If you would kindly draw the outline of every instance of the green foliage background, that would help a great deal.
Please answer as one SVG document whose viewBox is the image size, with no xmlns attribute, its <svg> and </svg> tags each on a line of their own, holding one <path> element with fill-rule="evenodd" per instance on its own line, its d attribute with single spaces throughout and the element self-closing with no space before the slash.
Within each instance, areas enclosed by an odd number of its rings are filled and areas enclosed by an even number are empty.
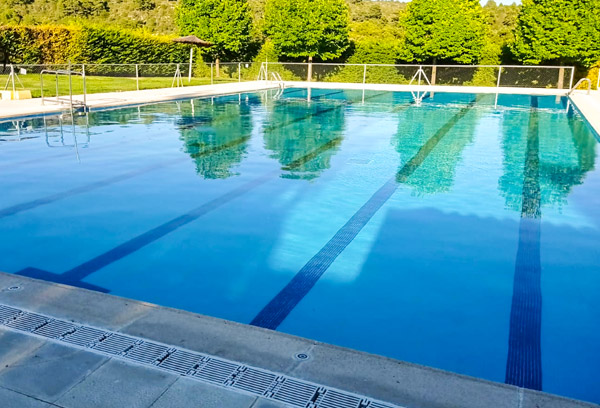
<svg viewBox="0 0 600 408">
<path fill-rule="evenodd" d="M 96 26 L 59 26 L 51 25 L 29 26 L 0 26 L 0 48 L 5 48 L 11 56 L 11 62 L 26 64 L 56 64 L 65 63 L 69 60 L 74 63 L 156 63 L 185 62 L 189 57 L 189 46 L 173 43 L 171 37 L 153 35 L 148 33 Z"/>
<path fill-rule="evenodd" d="M 478 0 L 416 0 L 412 2 L 353 0 L 201 0 L 192 3 L 207 5 L 208 23 L 194 24 L 207 30 L 187 30 L 184 19 L 177 21 L 177 7 L 193 0 L 0 0 L 0 51 L 5 46 L 16 63 L 97 62 L 101 63 L 184 62 L 188 59 L 189 47 L 170 43 L 172 36 L 184 32 L 192 32 L 219 45 L 207 57 L 219 57 L 224 61 L 245 59 L 259 61 L 304 61 L 312 53 L 317 61 L 358 63 L 413 63 L 417 61 L 459 64 L 520 64 L 577 65 L 579 75 L 596 75 L 593 67 L 600 59 L 600 8 L 597 0 L 523 0 L 523 5 L 500 5 L 491 0 L 481 7 Z M 369 80 L 402 83 L 407 76 L 398 70 L 382 68 L 368 73 Z M 352 80 L 363 75 L 360 67 L 332 69 L 320 77 L 332 80 Z M 496 76 L 495 69 L 482 68 L 472 75 L 471 84 L 491 84 Z M 320 21 L 339 28 L 333 37 L 319 25 L 306 23 Z M 330 36 L 332 46 L 316 49 L 314 39 Z M 282 6 L 294 6 L 299 11 L 285 16 L 279 12 Z M 290 77 L 301 78 L 303 73 L 286 70 Z M 292 37 L 304 45 L 284 43 Z M 278 6 L 269 18 L 269 4 Z"/>
</svg>

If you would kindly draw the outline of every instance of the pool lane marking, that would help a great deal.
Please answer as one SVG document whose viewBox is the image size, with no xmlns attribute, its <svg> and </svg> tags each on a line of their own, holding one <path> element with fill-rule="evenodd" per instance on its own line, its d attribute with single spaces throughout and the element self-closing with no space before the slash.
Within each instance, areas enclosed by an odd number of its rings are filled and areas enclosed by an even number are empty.
<svg viewBox="0 0 600 408">
<path fill-rule="evenodd" d="M 530 120 L 528 131 L 522 197 L 522 207 L 519 228 L 519 239 L 516 257 L 509 331 L 509 338 L 505 382 L 512 385 L 542 391 L 541 338 L 541 319 L 542 307 L 540 241 L 541 233 L 541 195 L 539 161 L 539 128 L 538 97 L 532 95 Z"/>
<path fill-rule="evenodd" d="M 128 172 L 89 184 L 64 191 L 41 198 L 14 205 L 0 210 L 0 219 L 9 216 L 63 199 L 79 194 L 85 193 L 142 175 L 152 171 L 188 161 L 190 157 L 180 157 L 175 159 L 152 165 L 139 169 Z M 219 146 L 215 146 L 194 154 L 189 154 L 193 158 L 198 158 L 232 148 L 249 140 L 250 136 L 245 136 Z"/>
<path fill-rule="evenodd" d="M 108 292 L 108 290 L 82 281 L 86 277 L 100 269 L 140 249 L 185 225 L 214 210 L 266 182 L 273 179 L 275 175 L 279 174 L 279 170 L 266 173 L 260 177 L 250 181 L 237 188 L 190 211 L 129 240 L 112 249 L 61 274 L 56 274 L 35 268 L 26 268 L 16 273 L 17 274 L 86 288 L 103 292 Z M 290 171 L 304 161 L 300 158 L 296 160 L 297 164 L 287 166 Z M 314 156 L 313 152 L 309 152 L 306 156 Z"/>
<path fill-rule="evenodd" d="M 467 107 L 463 108 L 428 140 L 411 159 L 368 200 L 327 243 L 319 252 L 310 259 L 290 281 L 256 316 L 250 323 L 252 325 L 275 330 L 315 285 L 320 278 L 377 212 L 391 197 L 398 188 L 400 184 L 405 182 L 424 161 L 435 147 L 459 120 L 467 114 L 476 102 L 474 99 Z"/>
<path fill-rule="evenodd" d="M 189 157 L 183 157 L 169 161 L 145 167 L 141 169 L 135 170 L 86 185 L 78 187 L 37 199 L 0 209 L 0 219 L 9 216 L 63 199 L 79 194 L 85 193 L 119 182 L 162 168 L 187 161 Z M 245 136 L 219 146 L 215 146 L 197 153 L 190 154 L 190 157 L 194 159 L 225 150 L 236 146 L 249 140 L 251 136 Z"/>
<path fill-rule="evenodd" d="M 79 194 L 85 193 L 123 181 L 127 180 L 146 173 L 172 165 L 186 161 L 188 158 L 178 158 L 173 160 L 153 165 L 147 166 L 141 169 L 135 170 L 89 184 L 64 191 L 26 202 L 14 205 L 0 210 L 0 219 L 9 216 L 44 205 Z M 195 158 L 203 157 L 208 154 L 216 153 L 229 148 L 234 147 L 250 139 L 248 136 L 233 141 L 220 146 L 216 146 L 201 152 L 190 154 L 190 157 Z M 303 162 L 309 161 L 328 149 L 341 142 L 341 138 L 337 138 L 332 141 L 336 143 L 331 145 L 331 142 L 314 152 L 313 156 Z M 285 166 L 282 170 L 289 170 L 290 167 L 294 167 L 293 163 Z M 290 123 L 286 123 L 279 127 L 285 126 Z M 331 94 L 319 95 L 326 96 Z M 293 90 L 291 93 L 297 92 Z M 334 92 L 333 94 L 340 92 Z"/>
<path fill-rule="evenodd" d="M 8 163 L 4 163 L 0 164 L 0 169 L 30 164 L 57 158 L 68 157 L 72 156 L 71 152 L 66 153 L 59 153 L 41 158 L 31 159 L 16 162 Z M 140 141 L 138 140 L 134 141 L 128 141 L 116 143 L 113 143 L 92 148 L 89 150 L 97 151 L 121 146 L 125 143 L 135 143 Z M 143 105 L 148 106 L 167 103 L 171 103 L 174 101 L 163 102 L 153 103 L 149 105 Z M 257 96 L 249 96 L 249 100 L 253 99 L 260 102 L 260 98 Z M 193 98 L 189 100 L 205 100 L 211 97 L 204 98 Z M 226 97 L 232 95 L 223 95 L 219 97 Z M 32 139 L 37 139 L 41 137 L 39 137 L 31 138 Z M 37 118 L 32 118 L 27 120 L 33 120 Z M 103 126 L 101 123 L 97 126 Z M 128 109 L 122 107 L 120 109 Z M 99 112 L 104 112 L 102 111 L 96 111 Z M 292 91 L 292 93 L 297 91 Z M 51 116 L 52 118 L 56 116 Z M 111 125 L 115 125 L 114 123 Z"/>
<path fill-rule="evenodd" d="M 167 234 L 211 211 L 221 205 L 264 183 L 278 172 L 269 172 L 259 178 L 249 182 L 230 193 L 225 194 L 229 199 L 223 201 L 223 196 L 219 197 L 200 207 L 159 226 L 124 243 L 96 257 L 61 274 L 57 274 L 32 267 L 25 268 L 15 274 L 82 287 L 93 290 L 106 292 L 110 290 L 81 281 L 86 277 L 100 269 L 130 254 L 155 241 Z M 290 170 L 307 162 L 303 157 L 316 157 L 313 151 L 287 165 L 285 169 Z M 324 110 L 308 116 L 320 115 L 330 110 Z M 296 121 L 290 121 L 280 125 L 283 127 Z M 322 148 L 316 148 L 322 153 Z M 215 208 L 216 203 L 221 203 Z M 380 95 L 376 93 L 373 97 Z M 405 105 L 410 106 L 412 102 Z M 189 220 L 190 216 L 194 219 Z"/>
</svg>

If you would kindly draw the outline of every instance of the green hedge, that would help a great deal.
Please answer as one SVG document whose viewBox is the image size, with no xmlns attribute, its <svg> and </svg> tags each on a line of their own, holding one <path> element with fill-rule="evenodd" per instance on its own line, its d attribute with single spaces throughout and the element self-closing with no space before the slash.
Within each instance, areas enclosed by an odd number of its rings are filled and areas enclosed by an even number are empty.
<svg viewBox="0 0 600 408">
<path fill-rule="evenodd" d="M 0 26 L 0 49 L 5 49 L 9 52 L 11 62 L 22 64 L 57 64 L 64 63 L 70 60 L 74 63 L 159 63 L 184 62 L 189 59 L 189 46 L 173 43 L 170 37 L 113 28 L 90 26 L 60 26 L 56 25 L 28 26 L 14 26 Z"/>
</svg>

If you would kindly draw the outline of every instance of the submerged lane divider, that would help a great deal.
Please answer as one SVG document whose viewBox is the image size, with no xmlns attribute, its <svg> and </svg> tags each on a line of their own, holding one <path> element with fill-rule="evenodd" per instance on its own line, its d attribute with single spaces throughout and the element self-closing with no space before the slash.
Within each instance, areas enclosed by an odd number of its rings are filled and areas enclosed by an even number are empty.
<svg viewBox="0 0 600 408">
<path fill-rule="evenodd" d="M 528 129 L 521 212 L 518 247 L 516 258 L 509 332 L 509 343 L 505 382 L 509 384 L 536 390 L 542 390 L 541 341 L 541 311 L 542 305 L 541 282 L 540 240 L 541 230 L 541 196 L 539 162 L 539 137 L 538 100 L 537 96 L 532 96 L 530 120 Z"/>
<path fill-rule="evenodd" d="M 303 380 L 279 373 L 210 355 L 119 333 L 50 317 L 46 315 L 29 312 L 6 305 L 0 304 L 0 328 L 30 335 L 67 346 L 149 368 L 188 378 L 192 380 L 284 404 L 289 407 L 306 408 L 400 408 L 400 407 L 362 395 Z"/>
<path fill-rule="evenodd" d="M 463 108 L 449 121 L 432 136 L 409 161 L 368 200 L 330 240 L 292 279 L 257 315 L 249 324 L 275 330 L 314 286 L 324 273 L 378 211 L 391 197 L 397 189 L 400 183 L 404 183 L 423 162 L 435 147 L 457 122 L 468 113 L 477 100 L 473 100 L 467 107 Z"/>
<path fill-rule="evenodd" d="M 97 291 L 107 293 L 108 289 L 84 282 L 83 279 L 100 269 L 105 267 L 131 254 L 183 226 L 197 219 L 207 213 L 233 200 L 258 186 L 263 184 L 273 178 L 277 172 L 269 172 L 258 178 L 250 181 L 222 196 L 218 197 L 187 213 L 175 218 L 120 245 L 92 259 L 61 274 L 58 274 L 32 267 L 25 268 L 15 274 L 39 279 L 71 285 Z M 315 158 L 325 151 L 322 146 L 285 166 L 284 170 L 292 170 Z M 333 109 L 324 109 L 304 118 L 323 114 Z M 294 119 L 280 124 L 277 128 L 284 127 L 296 122 Z M 324 145 L 329 149 L 337 146 L 339 142 L 333 143 L 329 142 Z M 336 105 L 335 109 L 347 105 Z M 377 94 L 371 97 L 381 95 Z M 215 153 L 210 151 L 207 153 Z"/>
<path fill-rule="evenodd" d="M 10 216 L 67 198 L 71 197 L 75 195 L 82 194 L 145 174 L 152 171 L 176 164 L 185 162 L 189 158 L 180 158 L 167 161 L 142 168 L 104 179 L 93 183 L 78 187 L 37 199 L 0 209 L 0 219 L 5 217 Z M 191 158 L 197 158 L 222 151 L 239 145 L 249 140 L 250 136 L 245 136 L 222 145 L 209 148 L 194 154 Z M 286 123 L 281 126 L 286 126 L 291 123 Z M 293 93 L 298 91 L 292 91 L 288 93 Z M 330 94 L 320 95 L 325 96 Z"/>
</svg>

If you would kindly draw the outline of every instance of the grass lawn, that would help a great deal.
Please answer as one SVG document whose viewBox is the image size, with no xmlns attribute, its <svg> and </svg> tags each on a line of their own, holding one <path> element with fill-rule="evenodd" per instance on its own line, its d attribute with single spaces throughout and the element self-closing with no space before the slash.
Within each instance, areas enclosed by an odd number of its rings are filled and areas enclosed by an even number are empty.
<svg viewBox="0 0 600 408">
<path fill-rule="evenodd" d="M 123 77 L 86 76 L 86 86 L 88 94 L 96 93 L 111 92 L 136 91 L 136 78 Z M 143 77 L 139 79 L 139 90 L 147 89 L 170 88 L 173 82 L 173 78 L 167 77 Z M 31 90 L 33 98 L 41 97 L 40 80 L 40 76 L 36 74 L 30 74 L 26 75 L 18 75 L 25 89 Z M 51 75 L 44 75 L 44 96 L 56 96 L 56 83 L 55 76 Z M 73 95 L 83 94 L 83 82 L 80 76 L 72 76 Z M 210 78 L 193 78 L 189 84 L 186 76 L 183 80 L 184 86 L 193 86 L 210 84 Z M 68 77 L 59 76 L 59 93 L 61 96 L 68 95 Z M 214 83 L 218 83 L 237 82 L 237 78 L 222 77 L 224 78 L 214 79 Z M 0 75 L 0 89 L 3 90 L 8 78 L 8 75 Z M 9 84 L 8 89 L 12 90 L 12 84 Z M 21 89 L 20 84 L 17 83 L 17 89 Z"/>
</svg>

